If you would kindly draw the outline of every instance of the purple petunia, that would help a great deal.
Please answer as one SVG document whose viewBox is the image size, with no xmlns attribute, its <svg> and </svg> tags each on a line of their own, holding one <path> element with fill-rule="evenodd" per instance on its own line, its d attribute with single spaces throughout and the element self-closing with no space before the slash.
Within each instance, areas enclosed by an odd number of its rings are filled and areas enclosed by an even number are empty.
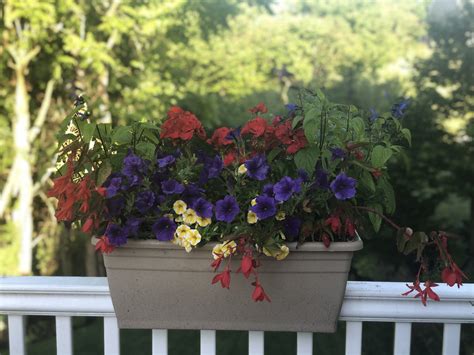
<svg viewBox="0 0 474 355">
<path fill-rule="evenodd" d="M 264 155 L 258 155 L 253 158 L 248 160 L 244 162 L 246 169 L 247 167 L 247 175 L 251 178 L 261 181 L 265 179 L 269 170 L 269 166 Z"/>
<path fill-rule="evenodd" d="M 200 175 L 199 184 L 205 184 L 210 179 L 217 178 L 223 170 L 224 166 L 222 158 L 217 155 L 213 158 L 207 157 L 200 157 L 203 162 L 203 168 Z"/>
<path fill-rule="evenodd" d="M 346 151 L 340 148 L 336 147 L 334 148 L 330 148 L 331 154 L 332 152 L 331 160 L 333 161 L 338 159 L 343 160 L 345 159 L 346 155 Z"/>
<path fill-rule="evenodd" d="M 142 180 L 147 171 L 148 165 L 144 160 L 130 151 L 129 151 L 128 155 L 124 158 L 123 162 L 122 171 L 121 171 L 124 176 L 126 176 L 129 182 L 130 186 L 135 186 L 141 183 Z"/>
<path fill-rule="evenodd" d="M 111 199 L 107 199 L 106 202 L 107 215 L 109 219 L 111 219 L 120 215 L 123 211 L 125 207 L 126 203 L 125 199 L 121 196 L 117 196 Z"/>
<path fill-rule="evenodd" d="M 112 223 L 108 225 L 106 229 L 105 234 L 108 238 L 110 243 L 115 246 L 119 246 L 123 245 L 127 243 L 127 239 L 128 233 L 126 229 L 119 226 L 119 225 Z"/>
<path fill-rule="evenodd" d="M 175 163 L 176 159 L 173 155 L 167 155 L 167 156 L 157 159 L 157 164 L 159 168 L 164 168 Z"/>
<path fill-rule="evenodd" d="M 315 174 L 315 181 L 313 186 L 314 186 L 321 189 L 329 189 L 329 186 L 328 173 L 324 170 L 320 168 L 317 168 Z"/>
<path fill-rule="evenodd" d="M 138 193 L 135 202 L 135 206 L 138 210 L 140 213 L 144 214 L 146 213 L 154 206 L 156 198 L 154 193 L 150 190 L 146 190 Z"/>
<path fill-rule="evenodd" d="M 276 202 L 274 198 L 262 195 L 256 198 L 256 204 L 249 209 L 256 214 L 259 220 L 261 220 L 266 219 L 275 215 L 276 213 Z"/>
<path fill-rule="evenodd" d="M 283 222 L 284 232 L 285 230 L 285 236 L 287 237 L 288 241 L 293 241 L 299 234 L 302 222 L 300 221 L 302 220 L 295 216 L 288 216 Z"/>
<path fill-rule="evenodd" d="M 194 210 L 199 217 L 206 218 L 210 218 L 212 217 L 213 209 L 213 204 L 203 198 L 199 198 L 191 205 L 193 210 Z"/>
<path fill-rule="evenodd" d="M 141 220 L 139 218 L 133 217 L 129 217 L 131 218 L 128 218 L 124 227 L 123 228 L 126 232 L 128 236 L 135 236 L 137 235 L 141 224 Z"/>
<path fill-rule="evenodd" d="M 356 195 L 356 191 L 355 187 L 357 182 L 356 179 L 349 177 L 344 173 L 340 173 L 330 185 L 330 187 L 335 196 L 339 200 L 344 200 L 352 198 Z"/>
<path fill-rule="evenodd" d="M 154 234 L 157 240 L 162 241 L 168 241 L 172 239 L 176 230 L 177 226 L 176 223 L 172 220 L 166 217 L 162 217 L 156 221 L 152 226 L 152 231 Z"/>
<path fill-rule="evenodd" d="M 106 188 L 106 197 L 109 198 L 113 197 L 121 190 L 123 190 L 123 185 L 122 187 L 123 179 L 119 174 L 112 174 L 107 180 L 107 181 L 104 185 Z"/>
<path fill-rule="evenodd" d="M 215 210 L 216 220 L 230 223 L 233 221 L 240 211 L 240 209 L 236 199 L 232 196 L 228 195 L 222 199 L 216 202 Z"/>
<path fill-rule="evenodd" d="M 263 185 L 262 195 L 268 196 L 271 197 L 275 196 L 273 191 L 274 185 L 270 183 Z"/>
<path fill-rule="evenodd" d="M 181 195 L 181 199 L 189 205 L 191 205 L 198 199 L 203 196 L 204 192 L 204 190 L 196 185 L 194 184 L 188 184 L 184 189 L 184 190 Z"/>
<path fill-rule="evenodd" d="M 161 184 L 161 188 L 163 193 L 167 195 L 178 194 L 182 193 L 184 190 L 184 186 L 175 180 L 173 179 L 168 179 L 170 180 L 163 181 Z"/>
<path fill-rule="evenodd" d="M 273 186 L 273 191 L 275 195 L 275 199 L 280 202 L 286 201 L 291 198 L 292 195 L 301 191 L 301 180 L 294 180 L 287 176 L 285 176 L 277 183 Z"/>
</svg>

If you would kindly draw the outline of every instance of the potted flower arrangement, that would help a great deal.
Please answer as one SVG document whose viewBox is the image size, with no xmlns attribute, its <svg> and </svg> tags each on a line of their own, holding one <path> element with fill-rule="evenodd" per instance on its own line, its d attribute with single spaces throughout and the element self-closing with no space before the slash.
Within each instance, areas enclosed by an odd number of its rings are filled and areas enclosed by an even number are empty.
<svg viewBox="0 0 474 355">
<path fill-rule="evenodd" d="M 332 103 L 320 91 L 301 90 L 297 104 L 287 105 L 285 115 L 272 115 L 262 102 L 248 111 L 251 119 L 239 128 L 219 127 L 209 134 L 194 114 L 179 107 L 171 107 L 164 122 L 159 126 L 149 122 L 135 122 L 128 126 L 94 123 L 83 97 L 76 100 L 75 109 L 64 121 L 59 134 L 59 175 L 48 195 L 58 198 L 56 217 L 92 235 L 96 249 L 103 253 L 113 302 L 120 328 L 143 328 L 278 330 L 335 332 L 353 252 L 363 248 L 359 234 L 369 233 L 369 225 L 377 233 L 383 219 L 397 230 L 397 249 L 404 254 L 414 253 L 420 266 L 415 282 L 408 288 L 425 304 L 428 299 L 438 300 L 431 277 L 438 270 L 449 285 L 461 285 L 464 275 L 452 259 L 447 248 L 448 236 L 441 232 L 424 233 L 398 226 L 385 216 L 395 211 L 395 194 L 389 180 L 387 162 L 401 153 L 403 144 L 410 144 L 410 132 L 399 122 L 408 104 L 405 100 L 394 106 L 391 112 L 383 114 Z M 439 262 L 430 262 L 435 254 Z M 209 285 L 217 284 L 230 291 Z"/>
</svg>

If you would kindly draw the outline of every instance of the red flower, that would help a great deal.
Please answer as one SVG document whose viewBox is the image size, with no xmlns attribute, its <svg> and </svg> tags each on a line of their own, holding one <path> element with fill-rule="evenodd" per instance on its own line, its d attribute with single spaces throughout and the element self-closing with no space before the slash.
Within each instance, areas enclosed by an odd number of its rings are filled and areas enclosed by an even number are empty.
<svg viewBox="0 0 474 355">
<path fill-rule="evenodd" d="M 360 161 L 364 159 L 364 153 L 362 151 L 358 150 L 357 150 L 353 152 L 355 159 Z"/>
<path fill-rule="evenodd" d="M 237 156 L 236 152 L 232 150 L 233 151 L 228 152 L 224 157 L 223 162 L 226 167 L 230 165 L 231 164 L 236 161 Z"/>
<path fill-rule="evenodd" d="M 333 233 L 340 234 L 342 226 L 341 222 L 338 216 L 333 215 L 326 219 L 325 224 L 325 225 L 330 226 L 330 227 L 333 232 Z"/>
<path fill-rule="evenodd" d="M 419 292 L 415 295 L 415 298 L 420 298 L 422 302 L 423 305 L 426 306 L 428 297 L 429 299 L 436 301 L 440 301 L 440 299 L 438 295 L 432 290 L 433 287 L 437 287 L 438 285 L 437 284 L 430 281 L 429 280 L 424 283 L 425 289 L 421 289 L 419 281 L 418 280 L 413 283 L 413 287 L 407 284 L 407 286 L 410 290 L 402 294 L 403 295 L 405 296 L 409 294 L 414 291 L 415 291 Z"/>
<path fill-rule="evenodd" d="M 251 134 L 256 138 L 263 136 L 267 130 L 270 126 L 268 124 L 266 120 L 260 117 L 257 117 L 247 122 L 243 127 L 241 131 L 241 135 L 250 134 Z"/>
<path fill-rule="evenodd" d="M 237 271 L 238 272 L 242 272 L 247 279 L 253 271 L 253 258 L 249 255 L 244 255 L 241 262 L 241 265 Z"/>
<path fill-rule="evenodd" d="M 347 218 L 346 217 L 345 224 L 345 229 L 346 235 L 350 236 L 352 238 L 356 237 L 355 236 L 355 226 L 351 220 Z"/>
<path fill-rule="evenodd" d="M 264 103 L 262 101 L 252 108 L 248 111 L 255 114 L 262 113 L 267 113 L 268 111 L 268 110 Z"/>
<path fill-rule="evenodd" d="M 213 284 L 214 284 L 220 281 L 223 288 L 225 288 L 229 289 L 230 285 L 230 270 L 228 266 L 227 266 L 224 271 L 218 274 L 213 278 L 212 283 Z"/>
<path fill-rule="evenodd" d="M 100 253 L 105 253 L 107 254 L 112 252 L 115 248 L 112 244 L 110 244 L 108 239 L 106 236 L 102 236 L 97 242 L 95 246 L 95 250 L 98 251 L 102 252 Z"/>
<path fill-rule="evenodd" d="M 89 202 L 91 195 L 91 191 L 90 187 L 91 181 L 89 176 L 88 176 L 82 180 L 78 185 L 76 193 L 76 196 L 78 200 L 83 201 L 79 210 L 83 213 L 87 213 L 89 210 Z"/>
<path fill-rule="evenodd" d="M 305 147 L 308 143 L 304 133 L 303 129 L 292 130 L 292 121 L 286 121 L 282 124 L 278 125 L 275 129 L 274 133 L 276 138 L 282 143 L 287 146 L 287 154 L 294 154 L 301 149 Z"/>
<path fill-rule="evenodd" d="M 227 137 L 231 131 L 232 130 L 226 127 L 220 127 L 215 130 L 211 138 L 207 140 L 208 144 L 211 144 L 218 148 L 221 147 L 228 145 L 233 144 L 233 141 L 227 138 Z"/>
<path fill-rule="evenodd" d="M 103 187 L 98 187 L 95 189 L 98 194 L 103 197 L 106 197 L 106 194 L 107 188 Z"/>
<path fill-rule="evenodd" d="M 327 234 L 323 234 L 322 239 L 323 243 L 326 248 L 330 248 L 329 247 L 331 243 L 331 240 L 329 236 Z"/>
<path fill-rule="evenodd" d="M 168 119 L 162 124 L 160 138 L 166 138 L 188 140 L 192 139 L 195 133 L 200 139 L 205 139 L 206 134 L 202 125 L 195 115 L 176 106 L 172 106 L 168 112 Z"/>
<path fill-rule="evenodd" d="M 215 272 L 218 269 L 223 259 L 223 256 L 219 256 L 218 258 L 214 260 L 211 264 L 211 266 L 214 270 Z"/>
<path fill-rule="evenodd" d="M 252 298 L 255 302 L 267 300 L 269 302 L 271 302 L 270 298 L 268 296 L 265 292 L 263 288 L 258 281 L 258 280 L 251 284 L 255 286 L 255 288 L 252 294 Z"/>
<path fill-rule="evenodd" d="M 457 284 L 458 288 L 462 286 L 462 282 L 463 278 L 467 278 L 466 276 L 453 261 L 452 264 L 444 269 L 443 270 L 441 274 L 442 281 L 446 283 L 451 287 L 455 284 Z"/>
</svg>

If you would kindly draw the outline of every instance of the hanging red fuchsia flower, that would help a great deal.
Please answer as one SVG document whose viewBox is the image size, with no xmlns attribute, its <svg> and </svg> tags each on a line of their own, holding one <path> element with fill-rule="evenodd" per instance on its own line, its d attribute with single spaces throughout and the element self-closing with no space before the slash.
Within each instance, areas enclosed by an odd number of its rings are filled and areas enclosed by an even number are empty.
<svg viewBox="0 0 474 355">
<path fill-rule="evenodd" d="M 212 284 L 214 284 L 220 281 L 222 287 L 225 288 L 229 289 L 230 287 L 230 270 L 228 266 L 224 269 L 224 271 L 215 276 L 212 281 Z"/>
<path fill-rule="evenodd" d="M 463 278 L 467 278 L 467 277 L 459 268 L 456 264 L 457 263 L 452 262 L 451 265 L 447 266 L 442 272 L 441 275 L 442 281 L 446 283 L 451 287 L 455 285 L 453 284 L 457 284 L 458 288 L 462 286 L 462 282 Z"/>
<path fill-rule="evenodd" d="M 231 129 L 227 127 L 220 127 L 215 130 L 212 135 L 210 139 L 208 139 L 206 143 L 214 145 L 216 148 L 220 148 L 234 143 L 233 140 L 228 138 L 231 131 Z"/>
<path fill-rule="evenodd" d="M 325 247 L 328 248 L 329 248 L 330 244 L 331 244 L 331 240 L 329 236 L 325 233 L 322 237 L 322 241 Z"/>
<path fill-rule="evenodd" d="M 90 185 L 94 185 L 90 178 L 90 176 L 87 176 L 78 184 L 76 194 L 78 200 L 83 201 L 79 210 L 83 213 L 87 213 L 89 210 L 89 201 L 91 197 L 91 190 Z"/>
<path fill-rule="evenodd" d="M 247 254 L 243 256 L 241 261 L 241 265 L 237 271 L 237 273 L 240 272 L 242 272 L 245 277 L 248 278 L 252 272 L 253 270 L 253 260 L 252 256 Z"/>
<path fill-rule="evenodd" d="M 414 298 L 420 298 L 422 302 L 423 305 L 426 306 L 428 298 L 433 300 L 436 301 L 440 301 L 440 299 L 438 295 L 432 290 L 433 287 L 437 287 L 438 285 L 429 280 L 424 283 L 425 288 L 423 289 L 421 288 L 419 280 L 418 280 L 414 282 L 412 286 L 411 286 L 407 284 L 407 286 L 410 290 L 402 294 L 404 297 L 414 291 L 418 291 Z"/>
<path fill-rule="evenodd" d="M 354 238 L 356 234 L 355 226 L 353 222 L 348 218 L 346 218 L 345 221 L 345 225 L 344 227 L 346 235 L 352 238 Z"/>
<path fill-rule="evenodd" d="M 218 269 L 223 259 L 223 255 L 218 256 L 215 260 L 211 263 L 211 266 L 214 270 L 215 271 Z"/>
<path fill-rule="evenodd" d="M 263 102 L 262 101 L 248 111 L 254 114 L 262 113 L 266 113 L 269 111 Z"/>
<path fill-rule="evenodd" d="M 325 225 L 330 226 L 330 227 L 333 232 L 333 233 L 340 234 L 342 227 L 342 225 L 340 219 L 337 215 L 333 215 L 326 219 L 325 224 Z"/>
<path fill-rule="evenodd" d="M 76 189 L 76 184 L 72 181 L 72 177 L 74 172 L 74 164 L 70 158 L 67 164 L 67 171 L 64 175 L 53 180 L 53 187 L 47 193 L 48 197 L 54 197 L 58 199 L 58 204 L 55 215 L 58 221 L 72 221 L 74 218 L 74 210 L 73 210 L 76 199 L 75 193 Z"/>
<path fill-rule="evenodd" d="M 160 137 L 162 138 L 180 139 L 186 141 L 191 140 L 195 133 L 200 139 L 205 139 L 206 134 L 202 125 L 195 115 L 176 106 L 172 106 L 168 112 L 168 119 L 162 124 Z"/>
<path fill-rule="evenodd" d="M 255 286 L 255 288 L 252 294 L 252 299 L 256 302 L 267 300 L 269 302 L 271 302 L 270 298 L 268 296 L 261 285 L 257 279 L 256 281 L 251 284 Z"/>
<path fill-rule="evenodd" d="M 101 253 L 105 253 L 107 254 L 112 252 L 115 248 L 109 241 L 107 237 L 105 236 L 101 236 L 103 237 L 99 238 L 95 246 L 95 250 L 101 252 Z"/>
</svg>

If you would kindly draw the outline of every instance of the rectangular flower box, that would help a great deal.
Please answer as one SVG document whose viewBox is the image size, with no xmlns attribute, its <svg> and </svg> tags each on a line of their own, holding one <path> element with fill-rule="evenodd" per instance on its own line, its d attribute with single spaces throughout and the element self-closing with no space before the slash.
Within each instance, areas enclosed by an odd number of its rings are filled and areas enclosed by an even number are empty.
<svg viewBox="0 0 474 355">
<path fill-rule="evenodd" d="M 289 243 L 290 253 L 283 262 L 266 256 L 259 269 L 259 277 L 272 302 L 254 302 L 251 297 L 253 289 L 249 281 L 240 273 L 236 273 L 240 260 L 232 260 L 231 286 L 230 291 L 210 283 L 215 274 L 210 266 L 212 242 L 187 254 L 182 248 L 171 243 L 152 240 L 131 240 L 124 246 L 109 254 L 104 254 L 104 258 L 111 295 L 120 328 L 248 330 L 326 332 L 334 332 L 342 304 L 353 253 L 363 247 L 362 241 L 358 238 L 351 242 L 334 242 L 327 249 L 321 242 L 308 242 L 296 247 L 296 243 Z"/>
</svg>

